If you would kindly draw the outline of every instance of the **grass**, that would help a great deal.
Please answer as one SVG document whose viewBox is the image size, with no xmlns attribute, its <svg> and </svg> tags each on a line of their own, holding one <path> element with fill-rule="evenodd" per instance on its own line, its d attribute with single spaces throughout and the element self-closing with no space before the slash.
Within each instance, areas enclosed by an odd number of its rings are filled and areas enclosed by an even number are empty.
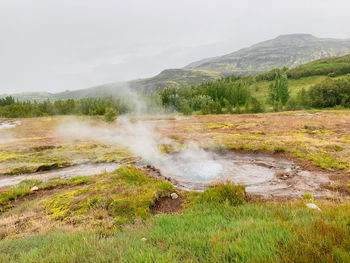
<svg viewBox="0 0 350 263">
<path fill-rule="evenodd" d="M 0 241 L 0 262 L 348 262 L 350 258 L 350 229 L 348 216 L 350 212 L 349 204 L 342 204 L 337 206 L 322 204 L 322 213 L 305 208 L 301 202 L 290 205 L 266 204 L 248 204 L 235 206 L 223 201 L 221 204 L 195 203 L 181 214 L 165 215 L 149 218 L 143 223 L 139 223 L 114 232 L 114 234 L 105 237 L 93 232 L 84 232 L 72 233 L 59 231 L 23 239 L 13 239 Z"/>
<path fill-rule="evenodd" d="M 288 81 L 288 85 L 291 97 L 296 97 L 299 91 L 303 88 L 307 90 L 312 86 L 316 84 L 321 82 L 327 78 L 326 76 L 309 76 L 311 77 L 306 77 L 299 79 L 289 79 Z M 266 102 L 266 101 L 268 97 L 268 89 L 269 85 L 274 81 L 259 81 L 259 82 L 252 84 L 249 88 L 251 95 L 258 99 L 259 101 Z"/>
</svg>

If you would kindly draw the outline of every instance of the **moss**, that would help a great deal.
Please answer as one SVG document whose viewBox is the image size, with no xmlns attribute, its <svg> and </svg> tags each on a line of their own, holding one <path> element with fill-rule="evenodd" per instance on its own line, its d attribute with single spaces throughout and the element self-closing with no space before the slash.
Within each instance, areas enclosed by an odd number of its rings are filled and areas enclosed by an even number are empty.
<svg viewBox="0 0 350 263">
<path fill-rule="evenodd" d="M 340 151 L 344 150 L 344 148 L 338 145 L 328 145 L 330 146 L 326 146 L 325 149 L 333 150 L 336 151 Z"/>
<path fill-rule="evenodd" d="M 327 168 L 343 170 L 347 168 L 349 166 L 347 162 L 347 161 L 341 159 L 337 159 L 326 153 L 321 153 L 319 154 L 310 154 L 303 157 L 305 158 L 313 161 L 313 164 L 320 167 L 324 169 L 329 169 Z"/>
<path fill-rule="evenodd" d="M 39 190 L 47 190 L 52 189 L 59 186 L 66 185 L 70 185 L 75 186 L 73 185 L 87 184 L 91 182 L 91 179 L 87 177 L 75 177 L 65 180 L 57 177 L 55 178 L 51 178 L 47 181 L 43 181 L 34 179 L 27 179 L 22 181 L 18 184 L 9 188 L 9 189 L 4 191 L 0 193 L 0 213 L 11 207 L 11 201 L 15 200 L 34 193 L 36 193 L 30 189 L 34 186 L 37 186 Z"/>
<path fill-rule="evenodd" d="M 77 190 L 69 191 L 63 194 L 59 194 L 50 199 L 46 204 L 46 206 L 48 209 L 48 213 L 50 217 L 56 220 L 66 220 L 70 215 L 79 213 L 79 211 L 82 207 L 83 205 L 82 203 L 80 204 L 74 201 L 73 197 L 79 196 L 87 191 L 80 189 Z M 72 205 L 75 203 L 75 206 Z"/>
<path fill-rule="evenodd" d="M 48 200 L 45 205 L 48 213 L 53 219 L 76 224 L 78 223 L 93 224 L 100 220 L 100 215 L 106 213 L 108 218 L 113 218 L 114 224 L 119 225 L 124 223 L 131 222 L 137 217 L 144 218 L 148 217 L 150 214 L 149 208 L 158 198 L 171 195 L 169 194 L 174 191 L 172 184 L 155 180 L 147 176 L 134 166 L 125 165 L 111 173 L 106 173 L 94 176 L 89 179 L 76 177 L 74 180 L 70 179 L 70 184 L 76 184 L 83 181 L 86 186 L 67 192 L 58 194 Z"/>
<path fill-rule="evenodd" d="M 234 185 L 216 185 L 218 186 L 211 187 L 205 190 L 203 194 L 199 195 L 199 196 L 195 201 L 195 203 L 204 203 L 217 205 L 221 204 L 225 204 L 227 203 L 234 206 L 243 204 L 244 203 L 245 195 L 245 188 L 244 186 Z"/>
<path fill-rule="evenodd" d="M 70 185 L 77 185 L 91 183 L 92 181 L 92 179 L 90 177 L 78 176 L 77 177 L 73 177 L 69 179 L 67 179 L 66 183 Z"/>
<path fill-rule="evenodd" d="M 152 180 L 134 166 L 123 166 L 118 169 L 114 172 L 118 175 L 118 179 L 122 179 L 120 180 L 124 183 L 122 184 L 137 185 L 142 185 L 146 183 L 151 181 Z"/>
<path fill-rule="evenodd" d="M 0 193 L 0 212 L 2 212 L 11 207 L 10 203 L 11 201 L 22 197 L 32 193 L 31 188 L 34 186 L 43 184 L 41 180 L 23 180 L 23 181 L 7 190 Z"/>
</svg>

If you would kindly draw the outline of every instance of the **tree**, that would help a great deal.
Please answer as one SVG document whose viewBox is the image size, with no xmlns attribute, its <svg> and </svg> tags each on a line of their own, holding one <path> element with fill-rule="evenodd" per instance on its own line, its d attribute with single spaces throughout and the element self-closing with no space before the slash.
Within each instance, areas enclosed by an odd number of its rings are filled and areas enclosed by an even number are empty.
<svg viewBox="0 0 350 263">
<path fill-rule="evenodd" d="M 304 108 L 306 108 L 309 104 L 308 94 L 305 89 L 306 88 L 302 88 L 298 93 L 297 98 L 297 104 Z"/>
<path fill-rule="evenodd" d="M 113 108 L 107 108 L 107 109 L 104 115 L 104 120 L 107 122 L 113 122 L 115 120 L 117 113 Z"/>
<path fill-rule="evenodd" d="M 274 82 L 270 84 L 269 88 L 268 101 L 271 105 L 275 105 L 280 102 L 284 106 L 288 100 L 290 96 L 288 86 L 288 79 L 286 73 L 276 69 L 275 73 L 275 77 Z"/>
<path fill-rule="evenodd" d="M 279 101 L 284 105 L 286 104 L 290 96 L 288 86 L 288 79 L 286 73 L 282 73 L 280 77 L 280 81 L 278 90 L 280 91 L 278 93 L 279 97 Z"/>
<path fill-rule="evenodd" d="M 232 106 L 230 102 L 225 98 L 224 99 L 224 103 L 226 110 L 227 113 L 231 114 L 232 112 Z"/>
</svg>

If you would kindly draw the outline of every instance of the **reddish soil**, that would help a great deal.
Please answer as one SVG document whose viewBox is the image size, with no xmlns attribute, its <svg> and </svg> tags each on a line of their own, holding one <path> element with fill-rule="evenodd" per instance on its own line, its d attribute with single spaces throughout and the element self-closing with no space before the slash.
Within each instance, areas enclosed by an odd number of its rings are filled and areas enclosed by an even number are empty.
<svg viewBox="0 0 350 263">
<path fill-rule="evenodd" d="M 150 209 L 152 214 L 170 214 L 180 212 L 178 211 L 182 210 L 182 198 L 180 195 L 177 199 L 173 199 L 170 197 L 163 197 L 158 199 L 155 203 Z"/>
</svg>

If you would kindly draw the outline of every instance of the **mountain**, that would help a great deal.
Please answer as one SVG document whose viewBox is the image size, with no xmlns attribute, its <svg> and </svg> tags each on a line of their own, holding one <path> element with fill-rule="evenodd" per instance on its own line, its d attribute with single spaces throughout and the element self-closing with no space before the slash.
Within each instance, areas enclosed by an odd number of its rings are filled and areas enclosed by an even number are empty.
<svg viewBox="0 0 350 263">
<path fill-rule="evenodd" d="M 36 100 L 40 101 L 48 98 L 52 100 L 74 98 L 79 98 L 103 96 L 107 96 L 118 92 L 124 87 L 129 87 L 135 90 L 154 90 L 161 89 L 167 86 L 173 86 L 182 87 L 186 85 L 197 85 L 204 82 L 212 81 L 221 77 L 231 75 L 241 75 L 254 74 L 266 72 L 274 68 L 280 68 L 284 67 L 293 68 L 311 61 L 328 57 L 350 54 L 350 39 L 341 39 L 319 38 L 309 34 L 293 34 L 289 35 L 281 35 L 274 39 L 258 43 L 250 47 L 222 56 L 212 58 L 208 58 L 192 63 L 181 69 L 168 69 L 153 77 L 126 82 L 106 84 L 95 87 L 73 91 L 67 91 L 54 94 L 42 92 L 38 93 L 34 92 L 26 93 L 10 94 L 20 100 Z M 1 98 L 7 95 L 0 95 Z"/>
<path fill-rule="evenodd" d="M 261 73 L 268 71 L 274 68 L 279 68 L 286 67 L 291 68 L 315 60 L 327 57 L 348 54 L 350 53 L 350 39 L 341 39 L 319 38 L 309 34 L 293 34 L 289 35 L 281 35 L 274 39 L 258 43 L 250 47 L 222 56 L 206 59 L 189 64 L 184 68 L 191 69 L 203 69 L 218 72 L 224 75 L 243 75 Z"/>
</svg>

